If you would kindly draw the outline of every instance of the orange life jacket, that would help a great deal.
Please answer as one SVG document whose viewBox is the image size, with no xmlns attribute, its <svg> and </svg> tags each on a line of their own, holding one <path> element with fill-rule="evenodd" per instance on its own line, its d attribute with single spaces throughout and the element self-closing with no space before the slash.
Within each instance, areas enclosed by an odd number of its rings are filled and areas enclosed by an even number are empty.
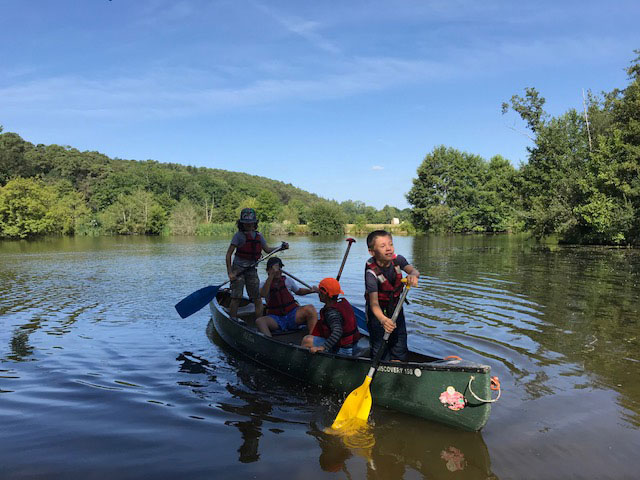
<svg viewBox="0 0 640 480">
<path fill-rule="evenodd" d="M 356 343 L 359 339 L 361 335 L 357 327 L 357 320 L 353 308 L 346 299 L 342 298 L 335 304 L 330 307 L 325 306 L 320 311 L 320 317 L 313 330 L 312 335 L 325 338 L 329 337 L 331 333 L 330 329 L 324 319 L 326 309 L 331 308 L 335 308 L 340 312 L 342 319 L 343 334 L 339 342 L 339 347 L 348 347 Z"/>
<path fill-rule="evenodd" d="M 381 308 L 385 313 L 389 305 L 395 306 L 397 300 L 400 296 L 403 288 L 402 279 L 402 271 L 397 262 L 395 257 L 392 262 L 396 274 L 393 283 L 388 280 L 373 257 L 366 262 L 365 273 L 366 276 L 367 269 L 373 271 L 378 281 L 378 301 Z M 369 294 L 365 292 L 365 298 L 368 304 L 369 298 Z"/>
<path fill-rule="evenodd" d="M 285 277 L 281 276 L 280 278 L 272 280 L 267 301 L 267 314 L 272 314 L 280 316 L 285 315 L 298 306 L 298 304 L 291 293 L 290 293 L 285 284 Z"/>
<path fill-rule="evenodd" d="M 236 251 L 236 255 L 244 259 L 257 261 L 261 257 L 262 249 L 262 237 L 260 233 L 256 231 L 254 234 L 253 238 L 249 238 L 248 234 L 244 232 L 245 238 L 245 243 L 241 246 L 237 247 Z"/>
</svg>

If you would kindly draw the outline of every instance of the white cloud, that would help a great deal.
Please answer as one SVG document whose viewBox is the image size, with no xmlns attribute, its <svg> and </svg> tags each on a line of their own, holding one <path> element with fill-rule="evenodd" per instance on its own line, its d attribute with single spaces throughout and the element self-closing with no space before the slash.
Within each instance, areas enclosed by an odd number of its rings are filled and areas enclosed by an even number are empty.
<svg viewBox="0 0 640 480">
<path fill-rule="evenodd" d="M 263 4 L 255 4 L 262 10 L 274 19 L 288 31 L 297 35 L 303 38 L 316 47 L 320 49 L 333 54 L 337 54 L 341 53 L 339 48 L 332 42 L 328 40 L 318 33 L 321 26 L 319 22 L 305 20 L 288 15 L 288 17 Z"/>
<path fill-rule="evenodd" d="M 140 75 L 124 76 L 94 74 L 92 78 L 76 75 L 41 78 L 27 82 L 6 76 L 0 90 L 0 105 L 5 113 L 48 116 L 69 115 L 102 118 L 127 118 L 131 120 L 159 117 L 169 118 L 211 113 L 272 103 L 298 101 L 316 101 L 348 97 L 387 89 L 477 75 L 498 75 L 501 71 L 517 68 L 520 64 L 533 61 L 536 65 L 552 65 L 567 62 L 582 51 L 600 52 L 603 43 L 608 51 L 615 51 L 616 41 L 602 39 L 578 45 L 575 39 L 565 38 L 532 43 L 485 45 L 474 50 L 454 50 L 441 61 L 418 58 L 378 57 L 355 57 L 347 60 L 334 58 L 316 61 L 313 69 L 289 69 L 287 65 L 270 64 L 271 70 L 260 67 L 250 71 L 237 69 L 232 65 L 216 65 L 214 70 L 186 68 L 158 69 L 143 69 Z M 544 52 L 555 51 L 551 59 Z M 314 29 L 309 25 L 298 30 Z"/>
<path fill-rule="evenodd" d="M 73 75 L 44 78 L 25 83 L 14 83 L 0 88 L 0 103 L 5 111 L 41 111 L 43 115 L 71 113 L 75 115 L 98 116 L 112 116 L 133 115 L 135 119 L 151 115 L 168 117 L 211 112 L 291 100 L 314 101 L 348 96 L 387 88 L 400 83 L 412 82 L 439 77 L 449 70 L 446 66 L 424 61 L 411 61 L 388 58 L 363 58 L 355 61 L 332 65 L 332 72 L 321 75 L 314 74 L 312 78 L 289 78 L 285 75 L 280 79 L 275 71 L 272 78 L 264 78 L 242 84 L 235 79 L 224 78 L 219 74 L 210 74 L 214 80 L 215 86 L 202 81 L 206 76 L 182 69 L 151 71 L 136 77 L 113 77 L 94 79 Z M 185 83 L 186 77 L 193 80 Z"/>
<path fill-rule="evenodd" d="M 384 170 L 384 167 L 383 166 L 375 165 L 372 168 L 372 170 Z"/>
</svg>

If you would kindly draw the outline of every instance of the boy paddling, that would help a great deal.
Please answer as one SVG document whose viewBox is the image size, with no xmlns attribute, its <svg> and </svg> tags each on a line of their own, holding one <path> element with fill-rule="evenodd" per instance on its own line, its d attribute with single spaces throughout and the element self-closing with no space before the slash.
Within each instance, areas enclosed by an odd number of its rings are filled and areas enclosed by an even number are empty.
<svg viewBox="0 0 640 480">
<path fill-rule="evenodd" d="M 320 318 L 310 335 L 304 337 L 301 345 L 310 349 L 311 354 L 320 351 L 324 351 L 346 355 L 355 355 L 357 350 L 357 343 L 360 336 L 357 326 L 357 322 L 353 308 L 345 298 L 339 299 L 339 294 L 344 294 L 338 281 L 333 278 L 325 278 L 318 284 L 318 293 L 320 301 L 326 305 L 320 311 Z"/>
<path fill-rule="evenodd" d="M 235 319 L 245 285 L 249 298 L 253 301 L 255 306 L 256 318 L 262 316 L 262 302 L 259 292 L 259 278 L 255 267 L 242 271 L 243 269 L 251 266 L 260 259 L 262 251 L 270 253 L 278 247 L 268 247 L 265 239 L 257 230 L 258 222 L 255 210 L 250 208 L 246 208 L 241 211 L 240 217 L 237 223 L 238 231 L 233 237 L 226 255 L 226 263 L 228 275 L 231 282 L 231 301 L 229 311 L 231 317 Z M 282 249 L 288 249 L 288 243 L 282 242 Z"/>
<path fill-rule="evenodd" d="M 371 257 L 365 265 L 365 295 L 367 311 L 367 323 L 370 335 L 371 353 L 372 359 L 379 348 L 383 347 L 383 339 L 385 332 L 390 332 L 390 336 L 387 343 L 387 350 L 381 359 L 386 360 L 405 362 L 408 358 L 407 335 L 403 308 L 401 309 L 395 324 L 390 320 L 403 288 L 402 279 L 402 271 L 406 272 L 409 286 L 416 286 L 420 273 L 416 268 L 409 264 L 405 257 L 395 254 L 392 237 L 390 233 L 384 230 L 377 230 L 370 233 L 367 238 L 367 244 Z"/>
<path fill-rule="evenodd" d="M 308 330 L 312 331 L 317 321 L 317 312 L 313 305 L 300 306 L 293 296 L 292 292 L 298 295 L 305 295 L 317 292 L 317 287 L 310 288 L 300 288 L 291 278 L 284 276 L 281 269 L 284 265 L 278 257 L 271 257 L 267 262 L 267 267 L 268 278 L 260 286 L 260 295 L 267 299 L 267 315 L 256 319 L 256 325 L 258 330 L 267 336 L 271 336 L 271 331 L 278 330 L 284 331 L 297 329 L 299 325 L 307 324 Z"/>
</svg>

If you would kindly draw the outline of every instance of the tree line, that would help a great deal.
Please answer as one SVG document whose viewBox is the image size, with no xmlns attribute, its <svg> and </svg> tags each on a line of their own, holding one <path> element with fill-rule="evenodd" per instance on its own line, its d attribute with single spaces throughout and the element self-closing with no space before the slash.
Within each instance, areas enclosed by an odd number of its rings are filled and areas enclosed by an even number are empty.
<svg viewBox="0 0 640 480">
<path fill-rule="evenodd" d="M 596 95 L 589 91 L 585 97 L 583 110 L 572 109 L 555 118 L 544 111 L 545 100 L 535 88 L 526 88 L 524 96 L 516 95 L 502 105 L 502 112 L 515 111 L 525 123 L 533 146 L 528 147 L 528 161 L 517 169 L 499 155 L 487 161 L 481 157 L 444 146 L 437 147 L 424 158 L 406 198 L 412 206 L 411 219 L 415 226 L 424 231 L 439 232 L 482 232 L 531 231 L 537 238 L 555 235 L 560 242 L 581 244 L 640 245 L 640 50 L 636 50 L 637 57 L 626 70 L 630 81 L 627 87 Z"/>
<path fill-rule="evenodd" d="M 280 233 L 297 233 L 300 225 L 306 225 L 305 231 L 314 234 L 342 234 L 346 223 L 389 223 L 393 217 L 407 219 L 410 212 L 387 206 L 380 210 L 358 201 L 331 201 L 282 182 L 238 172 L 168 163 L 114 159 L 97 152 L 80 151 L 69 146 L 33 144 L 10 132 L 3 133 L 0 126 L 0 238 L 25 238 L 43 235 L 68 234 L 100 235 L 105 234 L 146 234 L 211 235 L 233 233 L 240 209 L 247 207 L 255 208 L 263 230 L 271 229 Z"/>
</svg>

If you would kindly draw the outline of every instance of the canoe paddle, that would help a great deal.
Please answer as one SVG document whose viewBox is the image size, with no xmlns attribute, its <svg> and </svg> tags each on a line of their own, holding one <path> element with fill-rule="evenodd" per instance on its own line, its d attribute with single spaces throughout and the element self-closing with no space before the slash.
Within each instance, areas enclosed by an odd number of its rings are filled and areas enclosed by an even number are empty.
<svg viewBox="0 0 640 480">
<path fill-rule="evenodd" d="M 343 257 L 342 263 L 340 267 L 339 271 L 336 277 L 336 280 L 340 281 L 339 280 L 345 264 L 346 262 L 347 257 L 352 244 L 356 242 L 356 240 L 352 238 L 346 238 L 348 239 L 344 240 L 348 242 L 348 246 Z"/>
<path fill-rule="evenodd" d="M 356 316 L 358 327 L 368 333 L 368 328 L 366 322 L 366 315 L 364 311 L 353 305 L 352 307 Z M 289 273 L 283 270 L 280 271 L 285 274 L 309 289 L 313 288 L 305 282 Z"/>
<path fill-rule="evenodd" d="M 383 343 L 378 350 L 372 362 L 372 364 L 362 385 L 351 392 L 345 401 L 331 427 L 333 429 L 339 429 L 353 419 L 357 419 L 363 422 L 367 422 L 370 412 L 372 403 L 372 399 L 370 391 L 370 384 L 376 372 L 390 336 L 390 332 L 385 332 L 383 339 Z M 402 307 L 410 286 L 407 284 L 403 290 L 394 310 L 391 320 L 395 324 L 400 311 Z M 405 284 L 407 279 L 402 279 Z"/>
<path fill-rule="evenodd" d="M 220 285 L 214 286 L 210 285 L 202 288 L 190 294 L 175 305 L 175 309 L 176 309 L 181 318 L 185 318 L 200 310 L 214 299 L 220 288 L 230 282 L 230 280 L 228 280 Z M 247 270 L 252 268 L 262 261 L 279 251 L 284 250 L 283 245 L 264 256 L 254 263 L 237 273 L 240 274 Z"/>
<path fill-rule="evenodd" d="M 312 289 L 312 287 L 305 282 L 291 274 L 281 269 L 281 272 L 286 275 L 290 277 L 292 279 L 300 283 L 304 286 L 309 289 Z"/>
</svg>

